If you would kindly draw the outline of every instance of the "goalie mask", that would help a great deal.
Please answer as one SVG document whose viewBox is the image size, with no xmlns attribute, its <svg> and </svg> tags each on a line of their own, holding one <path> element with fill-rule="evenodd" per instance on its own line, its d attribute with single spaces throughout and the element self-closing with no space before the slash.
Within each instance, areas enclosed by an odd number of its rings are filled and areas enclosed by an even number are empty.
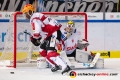
<svg viewBox="0 0 120 80">
<path fill-rule="evenodd" d="M 75 27 L 75 23 L 72 21 L 68 21 L 66 29 L 67 35 L 68 37 L 71 36 L 74 31 Z"/>
<path fill-rule="evenodd" d="M 22 12 L 24 15 L 25 13 L 26 18 L 30 19 L 30 18 L 34 12 L 35 10 L 34 6 L 31 5 L 31 4 L 27 4 L 23 7 Z"/>
</svg>

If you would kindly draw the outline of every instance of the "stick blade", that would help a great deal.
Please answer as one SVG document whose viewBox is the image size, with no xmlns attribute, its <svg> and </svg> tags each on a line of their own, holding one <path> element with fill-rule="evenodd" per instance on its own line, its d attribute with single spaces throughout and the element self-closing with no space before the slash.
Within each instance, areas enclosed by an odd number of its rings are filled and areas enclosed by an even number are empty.
<svg viewBox="0 0 120 80">
<path fill-rule="evenodd" d="M 100 56 L 100 53 L 97 53 L 94 58 L 92 62 L 90 63 L 90 67 L 94 67 Z"/>
</svg>

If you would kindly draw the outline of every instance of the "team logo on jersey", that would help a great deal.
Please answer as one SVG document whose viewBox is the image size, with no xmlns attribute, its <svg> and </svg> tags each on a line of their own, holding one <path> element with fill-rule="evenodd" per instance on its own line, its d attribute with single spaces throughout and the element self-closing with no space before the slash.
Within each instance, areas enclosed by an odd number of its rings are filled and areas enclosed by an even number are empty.
<svg viewBox="0 0 120 80">
<path fill-rule="evenodd" d="M 67 51 L 74 50 L 77 46 L 77 44 L 76 44 L 73 46 L 67 47 Z"/>
</svg>

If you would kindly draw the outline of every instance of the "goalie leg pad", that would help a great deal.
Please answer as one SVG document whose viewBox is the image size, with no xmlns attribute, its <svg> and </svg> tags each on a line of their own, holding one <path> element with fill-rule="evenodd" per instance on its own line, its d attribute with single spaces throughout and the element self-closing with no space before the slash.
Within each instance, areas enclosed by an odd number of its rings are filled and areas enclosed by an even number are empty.
<svg viewBox="0 0 120 80">
<path fill-rule="evenodd" d="M 84 51 L 77 49 L 76 52 L 76 61 L 83 63 L 87 63 L 92 61 L 93 58 L 92 57 L 90 52 Z"/>
<path fill-rule="evenodd" d="M 97 62 L 94 67 L 94 68 L 99 69 L 103 69 L 104 67 L 104 59 L 103 58 L 99 58 Z"/>
<path fill-rule="evenodd" d="M 70 67 L 72 65 L 67 56 L 65 51 L 61 51 L 63 52 L 60 52 L 60 56 L 65 60 L 63 61 L 67 61 L 66 62 Z"/>
<path fill-rule="evenodd" d="M 38 57 L 37 60 L 37 67 L 41 69 L 46 68 L 47 65 L 46 60 L 44 57 Z"/>
<path fill-rule="evenodd" d="M 59 56 L 58 55 L 55 59 L 55 63 L 59 66 L 61 66 L 61 70 L 63 71 L 67 66 L 67 65 L 63 59 Z"/>
</svg>

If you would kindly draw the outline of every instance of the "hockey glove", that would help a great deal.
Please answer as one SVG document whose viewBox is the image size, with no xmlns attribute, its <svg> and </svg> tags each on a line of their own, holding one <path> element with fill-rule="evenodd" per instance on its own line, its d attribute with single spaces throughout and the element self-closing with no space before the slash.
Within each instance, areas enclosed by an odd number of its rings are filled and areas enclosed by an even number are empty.
<svg viewBox="0 0 120 80">
<path fill-rule="evenodd" d="M 77 47 L 81 50 L 82 50 L 89 46 L 89 42 L 85 39 L 81 39 L 83 40 L 78 40 L 78 42 Z"/>
<path fill-rule="evenodd" d="M 57 52 L 60 53 L 62 50 L 62 44 L 57 44 L 57 48 L 58 48 Z"/>
<path fill-rule="evenodd" d="M 30 38 L 32 43 L 36 46 L 39 46 L 41 42 L 40 43 L 41 38 L 35 39 L 35 37 L 34 39 L 32 35 Z"/>
</svg>

